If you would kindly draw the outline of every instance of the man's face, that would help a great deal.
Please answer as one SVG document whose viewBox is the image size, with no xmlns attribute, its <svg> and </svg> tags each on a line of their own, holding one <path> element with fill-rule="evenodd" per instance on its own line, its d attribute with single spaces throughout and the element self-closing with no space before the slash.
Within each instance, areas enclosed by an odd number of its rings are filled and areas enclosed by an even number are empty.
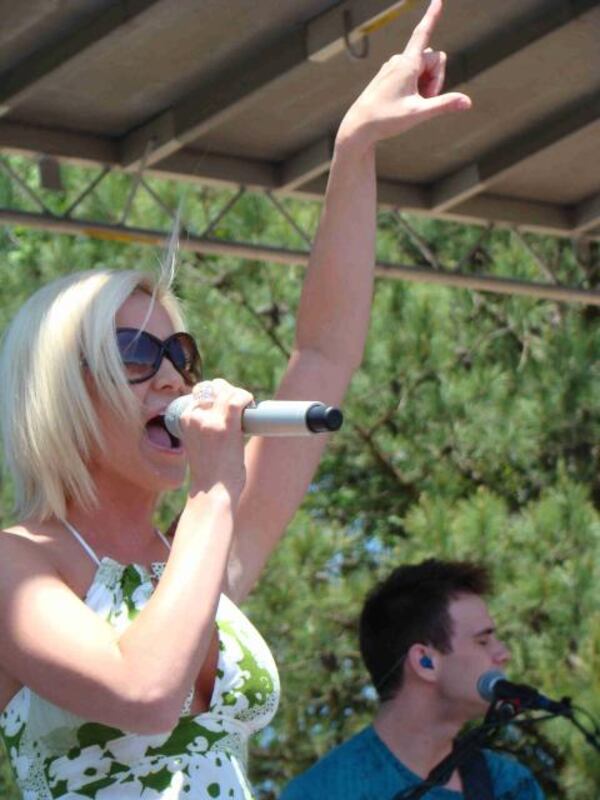
<svg viewBox="0 0 600 800">
<path fill-rule="evenodd" d="M 510 657 L 508 649 L 497 637 L 494 623 L 490 616 L 485 602 L 477 595 L 469 594 L 461 594 L 450 602 L 448 608 L 453 628 L 451 639 L 451 652 L 436 656 L 439 667 L 439 688 L 443 702 L 456 709 L 468 719 L 479 716 L 485 712 L 488 704 L 480 698 L 477 689 L 477 681 L 484 672 L 495 669 L 502 670 Z"/>
</svg>

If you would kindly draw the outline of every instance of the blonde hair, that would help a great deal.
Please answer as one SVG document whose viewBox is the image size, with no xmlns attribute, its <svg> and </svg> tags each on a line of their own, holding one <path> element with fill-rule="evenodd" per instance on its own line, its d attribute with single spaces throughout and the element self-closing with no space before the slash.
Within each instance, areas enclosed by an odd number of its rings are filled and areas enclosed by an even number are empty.
<svg viewBox="0 0 600 800">
<path fill-rule="evenodd" d="M 156 302 L 166 310 L 176 329 L 183 330 L 184 324 L 178 302 L 170 290 L 170 276 L 163 271 L 160 277 L 134 270 L 120 271 L 102 269 L 75 273 L 56 280 L 34 293 L 19 311 L 6 332 L 0 357 L 0 416 L 6 464 L 13 476 L 16 496 L 15 510 L 22 518 L 32 517 L 42 520 L 52 516 L 64 519 L 67 503 L 71 499 L 89 508 L 96 502 L 96 492 L 87 466 L 93 445 L 103 446 L 96 413 L 85 376 L 86 370 L 93 376 L 100 399 L 126 419 L 139 419 L 139 413 L 119 356 L 115 333 L 115 315 L 127 298 L 136 291 L 146 292 Z"/>
</svg>

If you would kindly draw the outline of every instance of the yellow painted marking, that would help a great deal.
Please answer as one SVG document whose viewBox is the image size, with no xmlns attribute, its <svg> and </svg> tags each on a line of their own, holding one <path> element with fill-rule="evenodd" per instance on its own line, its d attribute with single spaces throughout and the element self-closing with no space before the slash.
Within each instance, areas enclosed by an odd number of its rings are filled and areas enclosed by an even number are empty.
<svg viewBox="0 0 600 800">
<path fill-rule="evenodd" d="M 113 231 L 95 228 L 86 228 L 82 231 L 87 235 L 94 238 L 110 241 L 115 241 L 129 243 L 136 243 L 149 244 L 153 245 L 160 241 L 159 237 L 147 235 L 117 231 Z"/>
<path fill-rule="evenodd" d="M 422 0 L 402 0 L 399 6 L 381 14 L 371 22 L 359 27 L 359 32 L 366 35 L 370 34 L 392 22 L 403 13 L 410 11 L 413 7 L 422 2 Z"/>
</svg>

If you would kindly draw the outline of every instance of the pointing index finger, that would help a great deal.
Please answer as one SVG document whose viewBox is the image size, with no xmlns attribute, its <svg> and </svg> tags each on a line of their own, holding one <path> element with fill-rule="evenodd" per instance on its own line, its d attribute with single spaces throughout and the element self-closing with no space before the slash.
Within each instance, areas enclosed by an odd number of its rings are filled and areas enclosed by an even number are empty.
<svg viewBox="0 0 600 800">
<path fill-rule="evenodd" d="M 442 0 L 431 0 L 428 8 L 423 17 L 414 30 L 405 48 L 405 53 L 415 55 L 419 55 L 428 47 L 431 36 L 442 11 Z"/>
</svg>

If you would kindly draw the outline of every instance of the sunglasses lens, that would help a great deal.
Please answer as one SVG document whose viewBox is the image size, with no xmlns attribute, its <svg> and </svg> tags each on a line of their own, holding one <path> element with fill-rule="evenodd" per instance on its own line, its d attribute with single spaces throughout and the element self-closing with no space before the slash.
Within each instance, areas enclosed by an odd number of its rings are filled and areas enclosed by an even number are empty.
<svg viewBox="0 0 600 800">
<path fill-rule="evenodd" d="M 117 342 L 119 351 L 129 383 L 135 383 L 142 382 L 152 377 L 158 370 L 162 361 L 162 357 L 166 356 L 188 384 L 192 385 L 201 380 L 201 359 L 195 341 L 189 334 L 181 332 L 173 335 L 162 342 L 146 332 L 127 328 L 119 328 L 117 332 Z"/>
<path fill-rule="evenodd" d="M 172 337 L 166 344 L 166 350 L 171 361 L 189 385 L 199 382 L 201 379 L 201 362 L 199 353 L 194 340 L 189 334 L 183 333 L 179 333 Z"/>
<path fill-rule="evenodd" d="M 118 329 L 117 334 L 117 342 L 120 355 L 129 381 L 134 382 L 142 381 L 150 377 L 154 374 L 156 361 L 160 352 L 160 345 L 145 333 L 137 330 L 129 329 Z"/>
</svg>

